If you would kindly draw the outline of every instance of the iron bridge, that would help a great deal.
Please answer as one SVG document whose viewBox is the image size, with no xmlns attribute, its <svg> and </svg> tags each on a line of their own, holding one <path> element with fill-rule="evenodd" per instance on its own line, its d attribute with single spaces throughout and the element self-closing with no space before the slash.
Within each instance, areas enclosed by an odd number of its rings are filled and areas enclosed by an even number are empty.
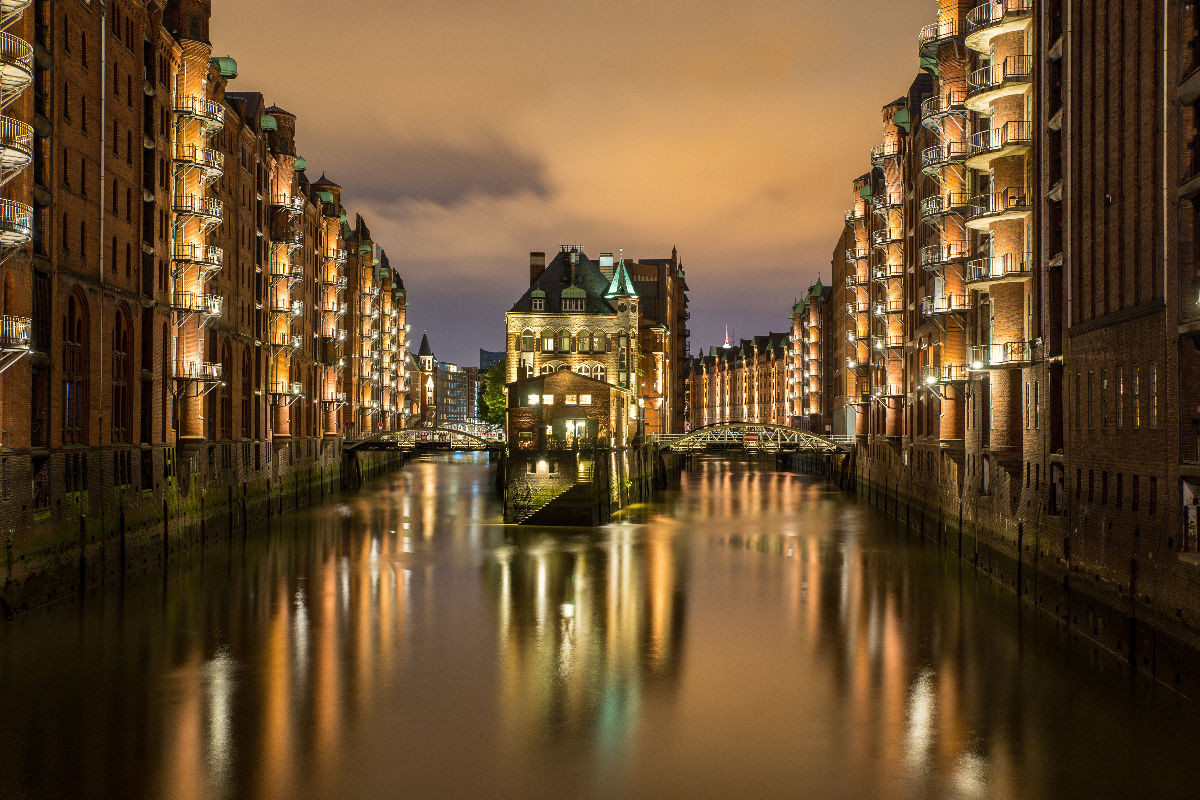
<svg viewBox="0 0 1200 800">
<path fill-rule="evenodd" d="M 842 453 L 848 451 L 853 441 L 853 437 L 830 437 L 783 425 L 765 423 L 726 422 L 707 425 L 685 434 L 667 435 L 658 435 L 653 438 L 662 449 L 676 451 L 739 450 L 771 452 Z"/>
<path fill-rule="evenodd" d="M 448 423 L 442 426 L 409 428 L 396 431 L 387 431 L 347 442 L 346 450 L 410 450 L 429 449 L 463 451 L 476 450 L 480 451 L 503 448 L 505 440 L 503 429 L 498 426 L 462 423 Z"/>
</svg>

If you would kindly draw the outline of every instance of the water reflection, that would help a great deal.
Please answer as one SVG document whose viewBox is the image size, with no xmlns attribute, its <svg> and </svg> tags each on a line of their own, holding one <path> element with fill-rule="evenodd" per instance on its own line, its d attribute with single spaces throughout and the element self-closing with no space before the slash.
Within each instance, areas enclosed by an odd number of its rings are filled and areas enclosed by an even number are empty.
<svg viewBox="0 0 1200 800">
<path fill-rule="evenodd" d="M 1003 592 L 818 482 L 737 462 L 703 461 L 675 491 L 601 529 L 519 529 L 501 525 L 485 461 L 451 458 L 421 462 L 343 502 L 271 522 L 249 536 L 219 542 L 172 569 L 164 584 L 151 577 L 77 605 L 56 607 L 0 628 L 0 797 L 176 797 L 180 798 L 593 796 L 600 797 L 1020 797 L 1147 796 L 1192 796 L 1200 774 L 1190 750 L 1197 713 L 1135 685 L 1080 643 L 1065 642 L 1046 620 L 1021 612 Z"/>
</svg>

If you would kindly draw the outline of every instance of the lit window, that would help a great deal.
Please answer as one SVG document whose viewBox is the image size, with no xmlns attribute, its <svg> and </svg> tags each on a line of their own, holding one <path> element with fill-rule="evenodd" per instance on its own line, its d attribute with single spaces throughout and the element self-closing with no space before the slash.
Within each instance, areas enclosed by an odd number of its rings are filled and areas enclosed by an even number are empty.
<svg viewBox="0 0 1200 800">
<path fill-rule="evenodd" d="M 528 397 L 529 405 L 538 405 L 540 399 L 538 394 L 530 394 Z"/>
<path fill-rule="evenodd" d="M 541 396 L 543 405 L 554 405 L 554 394 L 545 394 Z"/>
<path fill-rule="evenodd" d="M 578 399 L 577 395 L 567 394 L 565 397 L 565 405 L 575 405 L 578 403 Z"/>
<path fill-rule="evenodd" d="M 592 396 L 589 394 L 579 394 L 578 401 L 579 405 L 584 405 L 584 406 L 592 404 Z"/>
</svg>

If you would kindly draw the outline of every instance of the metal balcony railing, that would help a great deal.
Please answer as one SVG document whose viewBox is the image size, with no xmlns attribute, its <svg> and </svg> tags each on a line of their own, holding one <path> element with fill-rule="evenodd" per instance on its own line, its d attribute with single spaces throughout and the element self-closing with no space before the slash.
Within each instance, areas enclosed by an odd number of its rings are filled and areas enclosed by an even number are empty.
<svg viewBox="0 0 1200 800">
<path fill-rule="evenodd" d="M 290 259 L 277 256 L 273 256 L 270 260 L 268 266 L 268 273 L 271 278 L 276 279 L 285 279 L 292 282 L 302 280 L 303 276 L 303 265 L 299 263 L 292 263 Z"/>
<path fill-rule="evenodd" d="M 965 113 L 966 109 L 965 105 L 967 93 L 965 82 L 960 84 L 944 87 L 940 93 L 927 98 L 921 104 L 922 123 L 929 127 L 937 126 L 948 116 Z"/>
<path fill-rule="evenodd" d="M 1031 81 L 1033 66 L 1033 57 L 1029 55 L 1011 55 L 996 63 L 970 73 L 967 79 L 968 99 L 979 94 L 1001 88 L 1005 85 L 1027 83 Z"/>
<path fill-rule="evenodd" d="M 960 242 L 946 242 L 946 243 L 927 245 L 920 249 L 920 263 L 923 268 L 932 270 L 941 269 L 947 264 L 965 260 L 969 255 L 969 251 L 966 245 Z"/>
<path fill-rule="evenodd" d="M 269 303 L 269 310 L 275 314 L 289 314 L 292 316 L 299 316 L 303 314 L 304 308 L 304 303 L 300 300 L 292 300 L 289 298 L 272 297 Z"/>
<path fill-rule="evenodd" d="M 1033 7 L 1033 0 L 991 0 L 973 8 L 966 15 L 966 33 L 971 34 L 992 27 L 999 26 L 1006 22 L 1010 22 L 1017 18 L 1026 18 L 1032 15 Z"/>
<path fill-rule="evenodd" d="M 207 383 L 217 383 L 222 380 L 223 372 L 223 365 L 218 362 L 207 362 L 206 361 L 187 361 L 177 364 L 175 378 L 182 381 L 191 381 Z"/>
<path fill-rule="evenodd" d="M 1007 254 L 996 257 L 984 257 L 970 261 L 967 266 L 966 280 L 970 282 L 991 281 L 999 281 L 1008 278 L 1023 278 L 1032 275 L 1034 260 L 1032 252 L 1021 254 Z"/>
<path fill-rule="evenodd" d="M 872 272 L 872 279 L 877 282 L 885 282 L 890 280 L 903 278 L 904 274 L 904 265 L 899 263 L 877 265 Z"/>
<path fill-rule="evenodd" d="M 903 150 L 900 141 L 896 140 L 886 141 L 879 145 L 874 146 L 871 150 L 870 157 L 872 165 L 878 167 L 882 167 L 889 159 L 901 157 Z"/>
<path fill-rule="evenodd" d="M 861 209 L 856 205 L 845 212 L 845 221 L 848 225 L 862 220 L 866 217 L 865 209 Z"/>
<path fill-rule="evenodd" d="M 299 349 L 301 345 L 301 336 L 277 330 L 270 332 L 268 339 L 268 343 L 271 347 L 282 348 L 292 350 Z"/>
<path fill-rule="evenodd" d="M 179 163 L 193 166 L 213 175 L 218 175 L 223 172 L 225 157 L 223 153 L 215 149 L 178 142 L 176 147 L 174 160 Z"/>
<path fill-rule="evenodd" d="M 860 314 L 867 313 L 870 307 L 867 301 L 859 300 L 846 303 L 846 307 L 847 315 L 854 317 Z"/>
<path fill-rule="evenodd" d="M 0 319 L 0 349 L 6 352 L 30 350 L 32 322 L 29 317 L 10 315 L 2 315 Z"/>
<path fill-rule="evenodd" d="M 202 313 L 211 317 L 220 317 L 223 311 L 223 297 L 219 295 L 197 292 L 189 292 L 184 291 L 174 293 L 172 297 L 172 308 L 182 313 Z"/>
<path fill-rule="evenodd" d="M 869 251 L 864 248 L 859 248 L 849 248 L 845 251 L 847 263 L 853 263 L 861 259 L 865 259 L 869 257 Z"/>
<path fill-rule="evenodd" d="M 872 340 L 875 350 L 885 350 L 902 348 L 904 344 L 904 336 L 897 334 L 886 334 L 888 335 L 873 336 Z"/>
<path fill-rule="evenodd" d="M 902 192 L 881 192 L 873 197 L 871 203 L 872 211 L 876 214 L 885 214 L 896 209 L 902 208 L 904 199 Z"/>
<path fill-rule="evenodd" d="M 887 300 L 877 301 L 874 305 L 874 315 L 881 317 L 893 314 L 902 313 L 904 310 L 904 304 L 903 300 L 897 299 L 885 299 Z"/>
<path fill-rule="evenodd" d="M 928 57 L 936 53 L 937 48 L 959 36 L 959 23 L 957 19 L 948 19 L 925 25 L 919 30 L 918 37 L 919 52 L 924 56 Z"/>
<path fill-rule="evenodd" d="M 32 239 L 33 229 L 33 210 L 31 206 L 21 202 L 5 199 L 0 199 L 0 245 L 19 245 L 27 243 Z"/>
<path fill-rule="evenodd" d="M 881 227 L 872 231 L 872 243 L 874 247 L 879 248 L 888 246 L 899 243 L 903 240 L 903 229 L 899 227 Z"/>
<path fill-rule="evenodd" d="M 1008 188 L 981 195 L 975 196 L 972 200 L 970 216 L 972 220 L 1011 214 L 1018 214 L 1031 211 L 1032 207 L 1031 199 L 1023 188 Z"/>
<path fill-rule="evenodd" d="M 996 154 L 1008 147 L 1027 146 L 1032 145 L 1032 123 L 1024 120 L 1011 120 L 998 127 L 975 133 L 971 138 L 971 155 Z"/>
<path fill-rule="evenodd" d="M 6 31 L 0 34 L 0 89 L 2 89 L 5 105 L 33 83 L 33 74 L 34 50 L 30 43 Z"/>
<path fill-rule="evenodd" d="M 969 296 L 964 293 L 949 293 L 942 295 L 937 295 L 924 297 L 921 304 L 922 314 L 926 316 L 965 312 L 969 310 Z"/>
<path fill-rule="evenodd" d="M 978 370 L 1017 367 L 1030 363 L 1032 359 L 1032 347 L 1030 342 L 1023 341 L 996 344 L 971 346 L 969 352 L 969 369 Z"/>
<path fill-rule="evenodd" d="M 15 176 L 15 171 L 22 169 L 31 163 L 34 137 L 34 129 L 26 123 L 7 117 L 0 117 L 0 165 L 6 173 L 2 176 L 6 183 L 10 170 Z"/>
<path fill-rule="evenodd" d="M 927 220 L 939 218 L 948 215 L 958 215 L 965 214 L 970 208 L 970 196 L 965 192 L 947 192 L 942 194 L 936 195 L 922 199 L 920 205 L 922 218 Z"/>
<path fill-rule="evenodd" d="M 208 126 L 217 127 L 223 126 L 224 114 L 224 107 L 218 103 L 199 96 L 189 95 L 181 95 L 176 97 L 174 108 L 176 114 L 199 120 Z"/>
<path fill-rule="evenodd" d="M 861 276 L 856 272 L 848 274 L 845 278 L 846 288 L 853 291 L 862 286 L 865 286 L 868 282 L 867 278 Z"/>
<path fill-rule="evenodd" d="M 199 244 L 176 243 L 173 253 L 173 260 L 178 263 L 196 264 L 208 269 L 220 269 L 223 264 L 223 248 Z"/>
<path fill-rule="evenodd" d="M 325 258 L 329 261 L 334 262 L 340 265 L 345 263 L 347 259 L 347 252 L 344 248 L 331 250 L 325 254 Z"/>
<path fill-rule="evenodd" d="M 179 194 L 174 198 L 173 209 L 177 214 L 195 216 L 219 221 L 223 215 L 223 203 L 217 199 L 198 194 Z"/>
<path fill-rule="evenodd" d="M 922 171 L 929 172 L 939 170 L 947 165 L 965 160 L 969 155 L 969 143 L 965 141 L 951 141 L 929 147 L 922 150 Z"/>
<path fill-rule="evenodd" d="M 965 364 L 938 364 L 936 365 L 924 365 L 921 369 L 921 382 L 927 385 L 932 385 L 966 381 L 970 377 Z"/>
</svg>

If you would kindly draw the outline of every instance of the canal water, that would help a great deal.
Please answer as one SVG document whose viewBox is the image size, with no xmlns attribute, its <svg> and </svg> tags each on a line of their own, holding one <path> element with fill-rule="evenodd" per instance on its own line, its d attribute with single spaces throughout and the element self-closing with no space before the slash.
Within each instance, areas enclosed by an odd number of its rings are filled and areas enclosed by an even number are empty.
<svg viewBox="0 0 1200 800">
<path fill-rule="evenodd" d="M 503 525 L 486 460 L 450 457 L 418 461 L 340 502 L 261 523 L 250 534 L 214 543 L 158 576 L 0 624 L 0 797 L 29 798 L 738 798 L 1127 798 L 1200 796 L 1199 712 L 1166 690 L 1131 681 L 1120 668 L 951 558 L 816 479 L 728 461 L 705 461 L 685 475 L 681 487 L 599 529 L 519 529 Z"/>
</svg>

